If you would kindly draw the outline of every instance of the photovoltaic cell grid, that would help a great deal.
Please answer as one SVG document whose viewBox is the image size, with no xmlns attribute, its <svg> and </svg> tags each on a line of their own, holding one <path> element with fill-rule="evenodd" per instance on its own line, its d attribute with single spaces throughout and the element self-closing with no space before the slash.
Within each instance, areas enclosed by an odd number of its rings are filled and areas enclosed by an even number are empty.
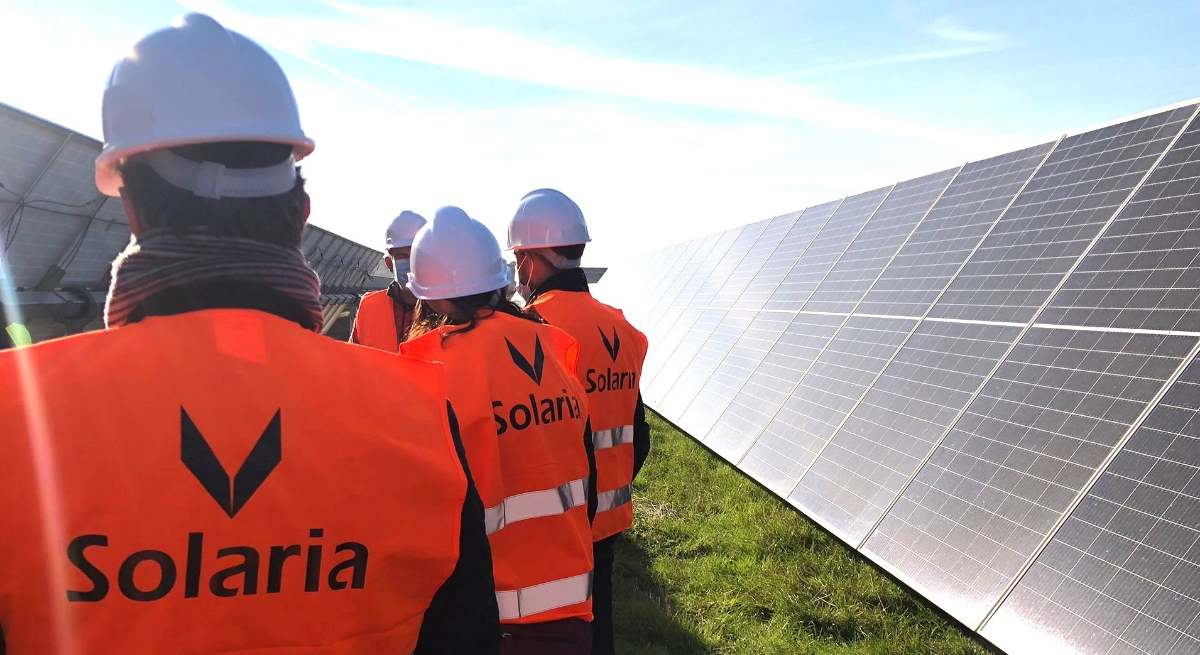
<svg viewBox="0 0 1200 655">
<path fill-rule="evenodd" d="M 793 265 L 765 305 L 765 309 L 798 310 L 825 279 L 831 269 L 889 192 L 890 188 L 881 188 L 846 198 L 822 227 L 817 236 Z"/>
<path fill-rule="evenodd" d="M 915 316 L 922 316 L 934 302 L 1022 187 L 1027 182 L 1054 144 L 1048 143 L 984 160 L 966 164 L 867 294 L 859 308 L 862 313 Z"/>
<path fill-rule="evenodd" d="M 790 390 L 846 319 L 840 316 L 803 313 L 797 313 L 729 404 L 712 429 L 703 439 L 704 443 L 733 462 L 739 461 L 752 441 L 770 421 L 786 399 Z"/>
<path fill-rule="evenodd" d="M 1018 327 L 926 321 L 919 326 L 802 479 L 792 497 L 851 544 L 859 544 L 914 473 L 981 384 L 1017 338 Z"/>
<path fill-rule="evenodd" d="M 969 260 L 929 315 L 937 317 L 1018 322 L 1028 322 L 1075 262 L 1184 125 L 1194 108 L 1166 112 L 1066 138 L 1060 143 Z"/>
<path fill-rule="evenodd" d="M 733 344 L 726 356 L 678 420 L 679 426 L 687 426 L 688 433 L 694 435 L 706 435 L 729 404 L 786 329 L 792 318 L 792 314 L 783 312 L 759 312 Z"/>
<path fill-rule="evenodd" d="M 969 625 L 978 625 L 1078 493 L 1195 344 L 1195 338 L 1158 335 L 1034 328 L 1025 335 L 956 423 L 865 545 L 952 615 Z"/>
<path fill-rule="evenodd" d="M 705 264 L 658 263 L 665 278 L 707 270 L 707 286 L 669 305 L 646 304 L 669 348 L 653 407 L 959 619 L 1013 653 L 1040 653 L 1055 649 L 1103 653 L 1160 653 L 1196 651 L 1200 597 L 1200 478 L 1196 474 L 1200 363 L 1192 365 L 1167 393 L 1164 388 L 1200 347 L 1200 219 L 1200 129 L 1194 105 L 1153 114 L 771 219 L 747 248 L 745 238 Z M 697 261 L 697 247 L 722 236 L 686 244 L 676 259 Z M 643 292 L 637 282 L 622 293 L 631 298 Z"/>
<path fill-rule="evenodd" d="M 957 169 L 951 169 L 897 184 L 830 271 L 801 309 L 808 311 L 852 312 L 873 283 L 949 183 Z"/>
<path fill-rule="evenodd" d="M 801 214 L 797 212 L 772 219 L 760 234 L 750 249 L 727 277 L 719 282 L 717 293 L 712 302 L 715 307 L 731 307 L 745 296 L 746 289 L 757 277 L 762 267 L 775 259 L 775 252 L 780 243 L 794 225 Z M 745 309 L 758 309 L 749 307 L 741 307 Z"/>
<path fill-rule="evenodd" d="M 741 466 L 772 489 L 787 495 L 811 462 L 915 326 L 916 320 L 891 318 L 854 316 L 850 318 L 812 364 L 741 462 Z"/>
<path fill-rule="evenodd" d="M 987 627 L 984 634 L 1003 647 L 1051 652 L 1125 653 L 1200 653 L 1200 360 L 1193 360 L 1071 515 Z"/>
<path fill-rule="evenodd" d="M 1200 152 L 1200 123 L 1194 123 L 1184 133 L 1098 242 L 1085 257 L 1038 321 L 1105 327 L 1200 331 Z"/>
<path fill-rule="evenodd" d="M 826 222 L 841 203 L 841 199 L 805 209 L 758 273 L 734 304 L 738 308 L 758 310 L 764 306 L 791 270 L 796 261 L 801 259 Z"/>
</svg>

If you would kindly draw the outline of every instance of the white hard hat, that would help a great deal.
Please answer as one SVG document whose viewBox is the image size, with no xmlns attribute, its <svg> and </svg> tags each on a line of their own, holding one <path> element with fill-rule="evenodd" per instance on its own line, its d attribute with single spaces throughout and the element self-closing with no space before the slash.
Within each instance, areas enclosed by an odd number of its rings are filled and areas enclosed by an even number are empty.
<svg viewBox="0 0 1200 655">
<path fill-rule="evenodd" d="M 105 90 L 102 109 L 105 144 L 96 161 L 96 185 L 102 193 L 115 196 L 123 184 L 117 167 L 126 159 L 138 153 L 191 144 L 238 141 L 265 142 L 291 145 L 296 161 L 311 153 L 316 145 L 301 130 L 296 103 L 287 78 L 276 61 L 254 41 L 225 28 L 209 16 L 192 13 L 173 26 L 149 34 L 135 45 L 132 53 L 116 62 Z M 211 166 L 196 175 L 215 176 Z M 220 189 L 221 170 L 216 172 L 216 189 Z M 251 193 L 231 194 L 248 197 Z"/>
<path fill-rule="evenodd" d="M 427 221 L 421 216 L 413 211 L 405 210 L 396 217 L 387 228 L 386 235 L 386 249 L 400 248 L 412 245 L 415 237 L 419 230 L 426 225 Z"/>
<path fill-rule="evenodd" d="M 412 246 L 411 265 L 407 288 L 418 298 L 426 300 L 458 298 L 503 289 L 511 280 L 508 267 L 502 258 L 498 242 L 487 227 L 467 215 L 461 208 L 445 207 L 438 210 L 433 219 L 417 233 Z"/>
<path fill-rule="evenodd" d="M 590 242 L 588 229 L 581 210 L 576 203 L 564 194 L 554 189 L 539 189 L 526 194 L 522 199 L 508 228 L 508 248 L 516 250 L 574 245 Z"/>
</svg>

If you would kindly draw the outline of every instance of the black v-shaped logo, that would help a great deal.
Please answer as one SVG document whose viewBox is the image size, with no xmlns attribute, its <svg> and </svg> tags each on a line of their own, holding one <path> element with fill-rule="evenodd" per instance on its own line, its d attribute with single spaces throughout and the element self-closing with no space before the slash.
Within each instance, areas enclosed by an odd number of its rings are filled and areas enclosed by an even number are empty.
<svg viewBox="0 0 1200 655">
<path fill-rule="evenodd" d="M 536 384 L 540 385 L 542 377 L 544 364 L 544 351 L 539 337 L 535 337 L 534 356 L 532 366 L 530 363 L 520 351 L 516 348 L 512 342 L 505 338 L 511 357 L 515 365 L 530 377 Z"/>
<path fill-rule="evenodd" d="M 610 356 L 611 360 L 615 362 L 619 353 L 620 345 L 619 335 L 615 327 L 613 329 L 613 337 L 611 341 L 602 329 L 598 327 L 603 344 L 605 349 Z"/>
<path fill-rule="evenodd" d="M 228 474 L 185 409 L 181 406 L 181 460 L 208 493 L 232 519 L 262 484 L 281 460 L 281 412 L 277 411 L 242 464 L 231 482 Z"/>
</svg>

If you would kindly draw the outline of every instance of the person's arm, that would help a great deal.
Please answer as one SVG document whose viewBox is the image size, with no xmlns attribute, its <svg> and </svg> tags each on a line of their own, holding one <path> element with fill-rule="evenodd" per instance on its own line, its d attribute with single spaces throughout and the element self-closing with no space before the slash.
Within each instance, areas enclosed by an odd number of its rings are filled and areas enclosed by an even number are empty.
<svg viewBox="0 0 1200 655">
<path fill-rule="evenodd" d="M 639 391 L 635 413 L 634 426 L 634 478 L 636 478 L 651 450 L 651 430 L 646 418 L 646 409 L 642 397 Z"/>
<path fill-rule="evenodd" d="M 592 429 L 589 418 L 585 426 L 584 435 L 584 445 L 588 463 L 587 508 L 589 523 L 593 523 L 596 514 L 598 505 L 597 478 L 597 469 Z"/>
<path fill-rule="evenodd" d="M 458 563 L 452 573 L 435 595 L 424 616 L 415 655 L 471 654 L 498 655 L 500 646 L 500 631 L 490 548 L 485 530 L 483 507 L 469 470 L 456 416 L 448 401 L 447 410 L 455 448 L 467 478 L 467 492 L 461 517 L 460 550 Z"/>
</svg>

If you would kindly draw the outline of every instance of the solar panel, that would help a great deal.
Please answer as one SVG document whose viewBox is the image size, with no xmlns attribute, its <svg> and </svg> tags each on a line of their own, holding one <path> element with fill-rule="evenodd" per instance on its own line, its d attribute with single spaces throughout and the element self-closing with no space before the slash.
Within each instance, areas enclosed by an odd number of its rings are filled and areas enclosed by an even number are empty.
<svg viewBox="0 0 1200 655">
<path fill-rule="evenodd" d="M 768 220 L 747 225 L 740 229 L 720 258 L 707 272 L 707 276 L 702 280 L 697 280 L 691 286 L 695 288 L 695 295 L 681 300 L 691 306 L 713 306 L 720 291 L 727 286 L 730 277 L 742 262 L 761 234 L 769 224 Z"/>
<path fill-rule="evenodd" d="M 1200 123 L 1194 123 L 1182 136 L 1083 260 L 1039 319 L 1045 322 L 1107 327 L 1200 331 L 1200 156 Z"/>
<path fill-rule="evenodd" d="M 719 325 L 725 312 L 717 309 L 699 309 L 697 316 L 682 335 L 672 351 L 665 359 L 653 379 L 644 377 L 645 383 L 642 387 L 645 399 L 659 405 L 665 398 L 667 394 L 712 333 Z"/>
<path fill-rule="evenodd" d="M 934 321 L 925 321 L 918 327 L 802 479 L 791 497 L 851 544 L 859 544 L 895 498 L 943 434 L 1016 339 L 1021 329 L 1010 326 Z"/>
<path fill-rule="evenodd" d="M 1048 143 L 965 165 L 863 299 L 858 311 L 876 314 L 922 316 L 934 303 L 960 268 L 1052 149 L 1054 143 Z"/>
<path fill-rule="evenodd" d="M 678 425 L 686 431 L 694 431 L 697 427 L 683 412 L 718 367 L 735 342 L 749 325 L 754 317 L 754 313 L 746 310 L 730 310 L 723 315 L 718 323 L 673 384 L 659 405 L 669 415 L 679 417 Z"/>
<path fill-rule="evenodd" d="M 819 205 L 753 225 L 750 232 L 689 243 L 660 269 L 669 301 L 645 304 L 661 344 L 647 398 L 650 406 L 944 610 L 1012 653 L 1200 653 L 1200 310 L 1200 122 L 1192 103 Z"/>
<path fill-rule="evenodd" d="M 871 286 L 953 178 L 958 169 L 950 169 L 897 184 L 838 260 L 832 269 L 804 304 L 803 309 L 809 311 L 852 312 Z"/>
<path fill-rule="evenodd" d="M 831 339 L 845 319 L 841 316 L 805 313 L 797 313 L 732 399 L 709 433 L 703 439 L 705 444 L 732 461 L 739 461 L 753 439 L 769 422 L 787 397 L 794 384 L 816 358 L 825 344 Z"/>
<path fill-rule="evenodd" d="M 915 325 L 914 319 L 855 316 L 846 321 L 808 369 L 742 460 L 741 467 L 762 481 L 770 488 L 786 495 L 851 409 L 891 358 Z"/>
<path fill-rule="evenodd" d="M 1017 652 L 1166 653 L 1200 653 L 1200 486 L 1200 360 L 1195 358 L 1104 472 L 989 623 L 984 634 L 999 645 Z"/>
<path fill-rule="evenodd" d="M 729 307 L 735 304 L 744 309 L 757 309 L 757 307 L 747 307 L 739 303 L 746 295 L 747 287 L 753 283 L 764 266 L 775 259 L 776 250 L 800 217 L 800 211 L 772 219 L 755 241 L 752 247 L 724 280 L 720 281 L 718 292 L 712 302 L 714 306 Z"/>
<path fill-rule="evenodd" d="M 805 209 L 771 256 L 735 303 L 735 307 L 756 310 L 762 308 L 784 280 L 796 262 L 802 258 L 829 218 L 840 205 L 841 199 Z"/>
<path fill-rule="evenodd" d="M 929 315 L 944 318 L 1028 322 L 1104 225 L 1182 128 L 1195 107 L 1168 111 L 1063 139 L 955 278 Z"/>
<path fill-rule="evenodd" d="M 693 435 L 706 435 L 716 421 L 780 337 L 791 321 L 793 314 L 785 312 L 759 312 L 732 345 L 725 357 L 680 417 L 678 425 L 687 426 L 686 431 Z"/>
<path fill-rule="evenodd" d="M 766 309 L 798 310 L 825 279 L 831 269 L 886 196 L 890 189 L 885 187 L 848 197 L 838 206 L 800 258 L 796 260 L 765 305 Z"/>
<path fill-rule="evenodd" d="M 1197 339 L 1189 337 L 1062 329 L 1031 328 L 971 403 L 864 546 L 956 618 L 971 626 L 978 625 L 1081 489 L 1192 348 Z"/>
<path fill-rule="evenodd" d="M 25 322 L 37 340 L 100 326 L 100 299 L 107 290 L 112 260 L 129 244 L 129 228 L 120 199 L 103 196 L 94 186 L 94 161 L 102 146 L 97 140 L 46 121 L 0 103 L 0 245 Z M 354 295 L 370 288 L 383 288 L 390 278 L 370 275 L 383 254 L 313 226 L 307 227 L 303 241 L 305 252 L 322 277 L 322 302 L 329 317 L 337 320 Z M 316 243 L 324 244 L 319 253 L 308 247 Z M 61 307 L 76 305 L 64 314 L 78 317 L 65 318 Z"/>
</svg>

